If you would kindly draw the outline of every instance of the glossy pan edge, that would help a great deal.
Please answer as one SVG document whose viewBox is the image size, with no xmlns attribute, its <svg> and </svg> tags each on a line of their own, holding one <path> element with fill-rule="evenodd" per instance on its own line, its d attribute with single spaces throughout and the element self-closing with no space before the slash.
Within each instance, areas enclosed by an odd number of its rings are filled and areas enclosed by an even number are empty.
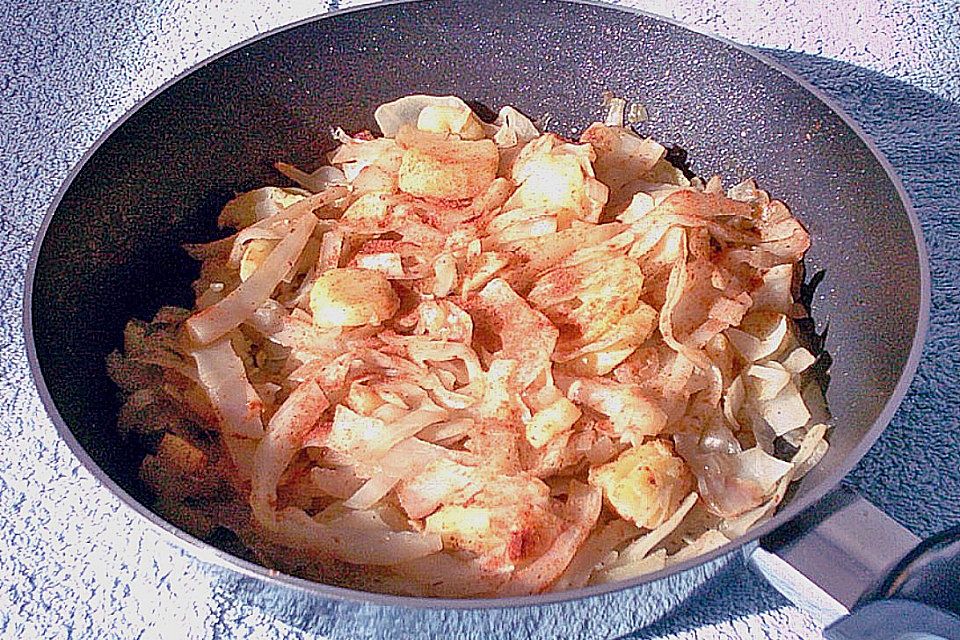
<svg viewBox="0 0 960 640">
<path fill-rule="evenodd" d="M 476 599 L 427 598 L 371 593 L 327 585 L 288 575 L 236 557 L 173 526 L 135 499 L 102 470 L 79 443 L 57 410 L 41 373 L 33 331 L 33 287 L 42 241 L 63 196 L 87 162 L 116 130 L 156 96 L 199 69 L 237 50 L 281 32 L 309 23 L 386 5 L 402 5 L 420 0 L 389 0 L 384 2 L 339 10 L 297 21 L 271 30 L 228 48 L 196 64 L 149 93 L 102 133 L 71 170 L 47 210 L 37 233 L 26 272 L 24 299 L 24 335 L 30 370 L 44 406 L 59 435 L 77 458 L 96 480 L 128 507 L 162 533 L 164 538 L 204 560 L 276 586 L 289 587 L 314 596 L 369 604 L 434 609 L 474 609 L 516 607 L 564 602 L 631 588 L 683 572 L 724 556 L 774 530 L 823 498 L 848 474 L 871 447 L 892 418 L 908 389 L 919 364 L 929 319 L 930 299 L 930 275 L 926 249 L 919 221 L 901 182 L 887 160 L 859 125 L 830 98 L 810 83 L 779 63 L 745 46 L 664 17 L 639 10 L 590 0 L 563 0 L 571 4 L 590 5 L 650 18 L 703 35 L 756 59 L 799 85 L 829 108 L 858 136 L 878 162 L 899 196 L 909 221 L 919 262 L 920 292 L 917 322 L 909 355 L 895 387 L 874 423 L 854 448 L 823 482 L 783 506 L 774 517 L 741 537 L 709 553 L 634 579 L 554 593 L 504 598 Z"/>
</svg>

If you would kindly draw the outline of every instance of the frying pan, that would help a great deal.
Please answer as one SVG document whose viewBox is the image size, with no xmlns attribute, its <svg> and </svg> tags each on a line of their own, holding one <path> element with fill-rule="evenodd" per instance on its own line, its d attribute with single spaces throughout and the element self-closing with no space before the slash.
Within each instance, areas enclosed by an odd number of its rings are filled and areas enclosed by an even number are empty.
<svg viewBox="0 0 960 640">
<path fill-rule="evenodd" d="M 189 551 L 226 569 L 225 579 L 241 581 L 260 603 L 281 600 L 314 617 L 367 616 L 372 622 L 388 620 L 399 633 L 448 625 L 490 638 L 508 620 L 507 632 L 548 637 L 562 620 L 576 619 L 584 598 L 608 613 L 578 625 L 590 636 L 620 634 L 657 620 L 740 551 L 779 588 L 817 609 L 826 623 L 857 605 L 856 613 L 831 627 L 834 637 L 860 637 L 877 620 L 908 619 L 911 630 L 955 623 L 956 595 L 932 588 L 928 575 L 948 569 L 956 544 L 951 534 L 930 541 L 900 560 L 918 541 L 856 495 L 834 491 L 892 417 L 918 364 L 929 306 L 929 278 L 919 226 L 896 177 L 855 125 L 804 82 L 752 52 L 649 15 L 590 3 L 427 0 L 338 12 L 278 30 L 221 54 L 160 89 L 109 130 L 89 152 L 51 206 L 35 246 L 27 279 L 25 326 L 31 368 L 44 403 L 64 440 L 81 461 L 119 500 Z M 552 130 L 570 134 L 599 115 L 598 98 L 604 90 L 642 101 L 651 115 L 639 130 L 687 152 L 698 175 L 722 174 L 728 182 L 751 176 L 790 206 L 812 234 L 807 270 L 825 272 L 820 295 L 813 300 L 813 316 L 829 327 L 826 345 L 834 360 L 827 397 L 834 417 L 830 451 L 770 521 L 715 552 L 637 579 L 554 594 L 495 600 L 431 600 L 363 593 L 301 580 L 262 567 L 174 528 L 148 509 L 148 494 L 135 478 L 143 453 L 122 442 L 115 430 L 118 396 L 105 371 L 104 356 L 122 343 L 122 327 L 129 317 L 150 317 L 161 304 L 189 305 L 196 268 L 179 249 L 180 244 L 216 238 L 215 213 L 236 192 L 279 181 L 271 166 L 277 158 L 309 166 L 332 146 L 328 127 L 373 128 L 373 107 L 408 93 L 454 94 L 494 107 L 510 103 L 535 116 L 550 113 Z"/>
</svg>

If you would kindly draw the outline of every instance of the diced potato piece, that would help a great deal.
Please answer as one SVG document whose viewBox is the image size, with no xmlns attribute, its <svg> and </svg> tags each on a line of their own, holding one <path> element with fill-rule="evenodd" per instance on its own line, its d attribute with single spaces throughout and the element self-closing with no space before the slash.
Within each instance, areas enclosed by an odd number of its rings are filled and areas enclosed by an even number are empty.
<svg viewBox="0 0 960 640">
<path fill-rule="evenodd" d="M 396 172 L 391 173 L 375 165 L 370 165 L 360 169 L 351 184 L 352 190 L 355 195 L 360 195 L 378 192 L 394 192 L 397 188 L 397 177 Z"/>
<path fill-rule="evenodd" d="M 582 171 L 579 158 L 573 155 L 544 155 L 534 162 L 528 163 L 526 178 L 516 193 L 517 203 L 524 208 L 554 210 L 567 208 L 577 210 L 581 209 L 585 177 Z"/>
<path fill-rule="evenodd" d="M 398 133 L 397 141 L 404 151 L 399 173 L 399 188 L 404 192 L 419 197 L 429 197 L 448 200 L 461 200 L 475 197 L 485 192 L 496 176 L 499 159 L 497 148 L 493 141 L 485 139 L 476 141 L 460 140 L 442 135 L 405 128 Z"/>
<path fill-rule="evenodd" d="M 559 531 L 561 523 L 553 505 L 547 485 L 538 480 L 521 476 L 494 478 L 464 504 L 446 504 L 425 519 L 426 531 L 441 534 L 445 546 L 481 554 L 490 567 L 508 570 L 517 562 L 538 556 L 546 550 Z"/>
<path fill-rule="evenodd" d="M 337 268 L 320 273 L 310 292 L 310 303 L 314 324 L 322 328 L 377 325 L 392 317 L 399 308 L 399 298 L 384 275 L 376 271 L 354 268 Z"/>
<path fill-rule="evenodd" d="M 248 242 L 241 257 L 239 270 L 241 281 L 246 281 L 259 267 L 271 252 L 276 243 L 275 241 L 263 239 L 256 239 Z"/>
<path fill-rule="evenodd" d="M 444 134 L 449 133 L 459 135 L 462 140 L 479 140 L 485 138 L 482 124 L 470 108 L 455 107 L 446 105 L 427 105 L 420 113 L 417 120 L 417 128 L 424 131 Z"/>
<path fill-rule="evenodd" d="M 472 548 L 478 551 L 484 550 L 485 545 L 478 545 L 474 542 L 490 537 L 491 518 L 489 510 L 481 507 L 450 505 L 442 508 L 426 518 L 426 531 L 440 534 L 444 538 L 444 543 L 460 548 Z"/>
<path fill-rule="evenodd" d="M 350 385 L 345 402 L 350 409 L 359 414 L 368 416 L 385 403 L 381 397 L 367 385 L 357 381 L 355 381 Z"/>
<path fill-rule="evenodd" d="M 581 410 L 567 398 L 560 396 L 556 401 L 535 413 L 525 426 L 526 438 L 531 445 L 538 448 L 542 447 L 556 435 L 572 427 L 582 414 Z"/>
<path fill-rule="evenodd" d="M 622 517 L 643 528 L 654 529 L 663 523 L 678 507 L 683 499 L 695 487 L 692 474 L 682 459 L 674 454 L 672 446 L 662 440 L 656 439 L 625 451 L 616 460 L 592 469 L 589 475 L 589 483 L 601 488 L 608 503 Z"/>
</svg>

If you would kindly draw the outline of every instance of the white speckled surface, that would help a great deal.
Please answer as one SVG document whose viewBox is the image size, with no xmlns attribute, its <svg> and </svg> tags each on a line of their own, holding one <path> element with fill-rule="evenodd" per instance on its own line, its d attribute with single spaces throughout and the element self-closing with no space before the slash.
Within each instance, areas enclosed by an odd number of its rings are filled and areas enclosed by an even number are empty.
<svg viewBox="0 0 960 640">
<path fill-rule="evenodd" d="M 163 542 L 132 517 L 82 469 L 54 432 L 27 374 L 20 319 L 24 270 L 31 242 L 48 202 L 73 165 L 109 124 L 156 87 L 211 54 L 264 31 L 325 10 L 329 3 L 158 0 L 151 3 L 91 1 L 66 3 L 30 1 L 0 3 L 0 285 L 0 399 L 0 638 L 304 638 L 324 636 L 287 625 L 269 612 L 237 601 L 227 580 Z M 916 381 L 895 421 L 851 477 L 851 483 L 917 533 L 925 535 L 960 520 L 960 482 L 955 465 L 960 456 L 960 421 L 954 399 L 960 394 L 960 290 L 960 191 L 960 8 L 955 0 L 839 0 L 827 6 L 816 0 L 653 0 L 629 3 L 746 44 L 783 51 L 775 56 L 838 100 L 876 139 L 904 180 L 923 223 L 931 255 L 934 291 L 930 341 Z M 811 620 L 739 567 L 732 567 L 693 596 L 673 616 L 630 637 L 645 638 L 811 638 L 820 633 Z M 342 619 L 322 628 L 324 634 L 343 638 L 372 635 L 371 630 Z M 578 637 L 574 624 L 566 636 Z"/>
</svg>

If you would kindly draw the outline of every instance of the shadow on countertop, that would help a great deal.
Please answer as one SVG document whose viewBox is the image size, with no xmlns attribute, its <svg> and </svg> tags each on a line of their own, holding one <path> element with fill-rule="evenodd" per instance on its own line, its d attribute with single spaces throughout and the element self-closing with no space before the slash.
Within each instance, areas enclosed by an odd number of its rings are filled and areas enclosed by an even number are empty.
<svg viewBox="0 0 960 640">
<path fill-rule="evenodd" d="M 927 536 L 960 522 L 960 475 L 956 471 L 956 460 L 960 458 L 960 416 L 955 399 L 960 396 L 960 106 L 913 86 L 857 66 L 810 55 L 773 50 L 759 50 L 810 81 L 845 109 L 876 143 L 900 177 L 920 219 L 928 249 L 932 279 L 931 319 L 925 351 L 912 387 L 888 428 L 846 481 L 918 535 Z M 632 640 L 650 640 L 784 607 L 789 602 L 740 564 L 729 569 L 704 586 L 671 615 L 639 632 L 623 636 Z"/>
</svg>

